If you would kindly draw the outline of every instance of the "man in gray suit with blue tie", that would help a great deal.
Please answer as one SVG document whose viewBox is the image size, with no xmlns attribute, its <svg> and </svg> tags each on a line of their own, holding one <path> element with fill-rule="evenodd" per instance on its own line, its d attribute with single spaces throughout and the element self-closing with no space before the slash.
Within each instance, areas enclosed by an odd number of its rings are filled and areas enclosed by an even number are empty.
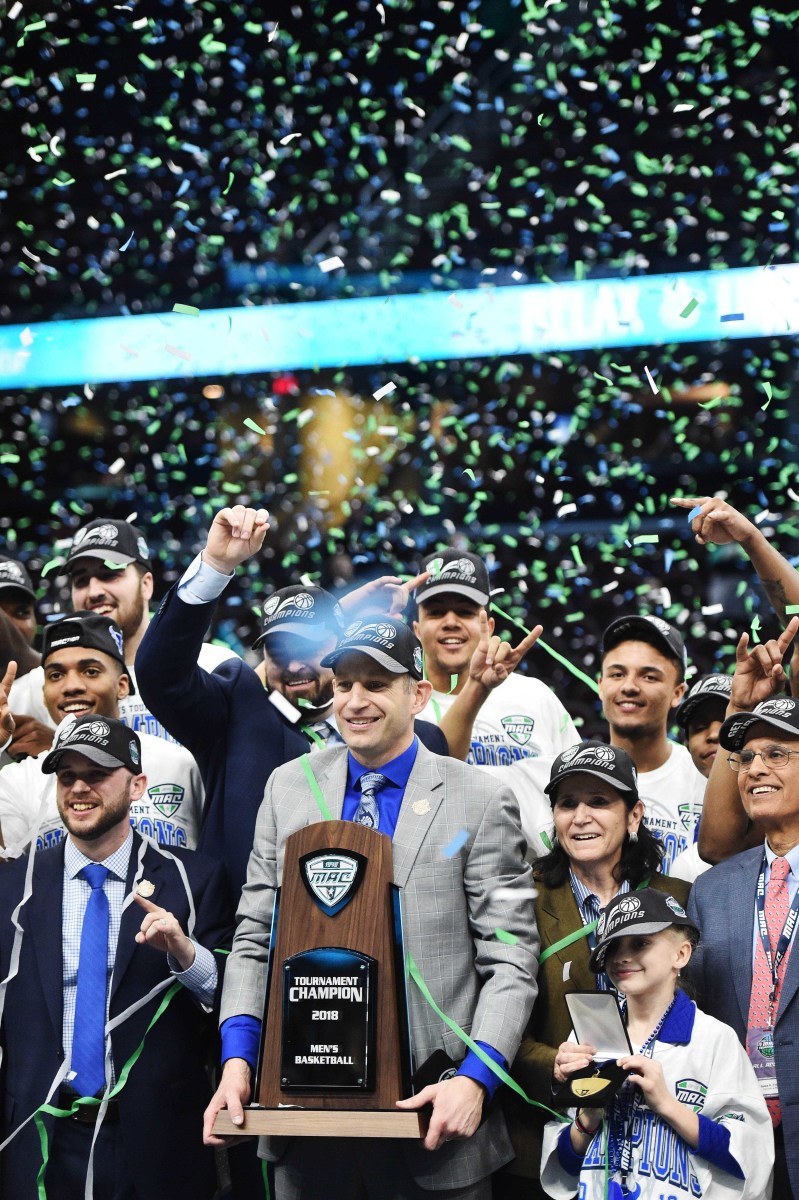
<svg viewBox="0 0 799 1200">
<path fill-rule="evenodd" d="M 413 720 L 429 699 L 431 685 L 422 678 L 421 647 L 412 632 L 399 621 L 385 619 L 352 624 L 324 663 L 334 670 L 334 712 L 345 744 L 313 755 L 313 774 L 332 818 L 359 820 L 392 837 L 395 881 L 401 888 L 406 947 L 438 1006 L 503 1069 L 513 1060 L 535 997 L 538 942 L 533 909 L 533 891 L 516 800 L 510 790 L 474 767 L 429 753 L 414 735 Z M 274 1159 L 277 1200 L 325 1195 L 329 1200 L 368 1196 L 380 1200 L 448 1196 L 462 1200 L 489 1200 L 491 1174 L 513 1157 L 501 1113 L 490 1102 L 500 1078 L 441 1019 L 413 985 L 409 996 L 412 1049 L 416 1071 L 438 1050 L 453 1060 L 454 1073 L 400 1103 L 403 1108 L 432 1107 L 425 1143 L 374 1139 L 295 1139 L 279 1149 L 265 1144 L 264 1155 Z M 223 1071 L 220 1086 L 206 1113 L 206 1141 L 220 1144 L 211 1131 L 216 1114 L 226 1107 L 234 1124 L 242 1124 L 242 1105 L 249 1102 L 264 1004 L 268 942 L 276 889 L 281 885 L 285 838 L 320 818 L 320 807 L 300 762 L 289 762 L 271 774 L 259 815 L 222 1002 Z"/>
</svg>

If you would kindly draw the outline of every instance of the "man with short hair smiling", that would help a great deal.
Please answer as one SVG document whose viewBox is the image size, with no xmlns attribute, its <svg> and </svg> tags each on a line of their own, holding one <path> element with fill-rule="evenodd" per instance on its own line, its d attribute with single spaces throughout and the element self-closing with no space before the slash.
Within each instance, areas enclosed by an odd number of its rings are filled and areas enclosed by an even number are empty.
<svg viewBox="0 0 799 1200">
<path fill-rule="evenodd" d="M 634 615 L 617 618 L 605 630 L 602 641 L 602 659 L 599 694 L 610 729 L 610 744 L 625 749 L 633 760 L 639 773 L 639 793 L 644 803 L 646 824 L 664 846 L 663 873 L 668 875 L 674 859 L 693 844 L 704 796 L 705 781 L 694 765 L 686 748 L 668 738 L 668 727 L 686 690 L 684 679 L 687 656 L 683 640 L 677 629 L 659 617 Z"/>
<path fill-rule="evenodd" d="M 60 845 L 6 866 L 0 872 L 0 973 L 6 982 L 0 1032 L 3 1051 L 1 1141 L 8 1143 L 0 1156 L 0 1195 L 11 1200 L 39 1195 L 38 1174 L 45 1161 L 44 1188 L 50 1200 L 81 1200 L 92 1168 L 94 1196 L 126 1200 L 173 1200 L 177 1196 L 209 1199 L 216 1187 L 213 1159 L 202 1147 L 199 1118 L 209 1090 L 202 1057 L 221 974 L 214 951 L 230 945 L 232 914 L 224 872 L 217 863 L 194 854 L 163 851 L 131 830 L 130 807 L 146 790 L 138 736 L 118 720 L 89 713 L 60 731 L 42 769 L 56 779 L 58 810 L 69 834 Z M 46 1104 L 60 1111 L 59 1117 L 41 1109 Z"/>
<path fill-rule="evenodd" d="M 392 838 L 395 882 L 401 887 L 405 944 L 442 1011 L 468 1031 L 489 1058 L 505 1067 L 515 1054 L 535 996 L 537 940 L 529 866 L 525 865 L 518 808 L 511 792 L 486 773 L 428 752 L 414 733 L 414 719 L 430 697 L 431 684 L 422 679 L 421 647 L 411 631 L 397 620 L 356 621 L 321 663 L 335 672 L 334 707 L 345 745 L 319 751 L 308 761 L 332 818 L 359 821 Z M 301 1138 L 289 1142 L 275 1165 L 276 1200 L 357 1194 L 380 1200 L 429 1192 L 441 1197 L 487 1200 L 491 1192 L 490 1175 L 513 1156 L 499 1108 L 492 1105 L 481 1125 L 485 1097 L 493 1094 L 500 1081 L 475 1052 L 467 1052 L 413 987 L 409 997 L 411 1040 L 416 1071 L 438 1050 L 457 1057 L 452 1074 L 399 1104 L 408 1110 L 433 1105 L 425 1146 L 400 1140 Z M 222 1107 L 240 1125 L 242 1104 L 249 1102 L 263 1012 L 270 924 L 282 872 L 284 839 L 321 816 L 301 763 L 289 762 L 271 774 L 260 811 L 221 1011 L 224 1067 L 221 1084 L 206 1114 L 206 1141 L 224 1144 L 211 1130 Z"/>
<path fill-rule="evenodd" d="M 119 718 L 119 703 L 129 695 L 130 678 L 122 653 L 122 631 L 109 617 L 79 611 L 46 625 L 43 638 L 44 699 L 51 719 L 56 726 L 86 715 Z M 140 739 L 148 787 L 130 806 L 134 826 L 163 844 L 194 848 L 197 844 L 205 794 L 196 762 L 184 747 L 142 732 Z M 57 844 L 65 831 L 56 807 L 54 778 L 41 770 L 48 750 L 6 766 L 0 773 L 0 830 L 8 857 L 15 857 L 25 851 L 33 838 L 39 848 Z M 5 695 L 0 692 L 0 715 L 13 725 Z"/>
<path fill-rule="evenodd" d="M 689 901 L 689 913 L 703 930 L 699 953 L 689 972 L 699 991 L 699 1000 L 705 1011 L 732 1026 L 747 1049 L 771 1111 L 776 1145 L 774 1196 L 784 1200 L 799 1196 L 799 1069 L 795 1049 L 799 1028 L 799 955 L 792 953 L 799 901 L 799 701 L 779 697 L 757 704 L 752 711 L 732 713 L 723 723 L 719 739 L 737 779 L 738 793 L 748 817 L 765 835 L 765 844 L 731 857 L 695 881 Z"/>
<path fill-rule="evenodd" d="M 417 617 L 413 627 L 423 646 L 425 675 L 433 685 L 433 694 L 422 715 L 439 725 L 468 680 L 470 663 L 481 637 L 481 613 L 490 606 L 490 584 L 486 564 L 478 555 L 465 551 L 445 550 L 425 557 L 422 569 L 431 576 L 416 589 Z M 466 761 L 476 766 L 505 766 L 521 759 L 558 754 L 579 740 L 579 735 L 566 709 L 552 690 L 536 678 L 515 673 L 485 696 L 472 728 L 470 749 Z M 489 635 L 493 633 L 495 620 L 488 616 Z"/>
</svg>

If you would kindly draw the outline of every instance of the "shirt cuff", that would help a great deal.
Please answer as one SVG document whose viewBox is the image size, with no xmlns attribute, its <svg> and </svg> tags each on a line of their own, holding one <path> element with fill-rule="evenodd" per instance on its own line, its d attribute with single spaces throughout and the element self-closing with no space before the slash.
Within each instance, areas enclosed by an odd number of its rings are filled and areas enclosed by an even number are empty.
<svg viewBox="0 0 799 1200">
<path fill-rule="evenodd" d="M 457 1073 L 468 1077 L 483 1085 L 486 1089 L 489 1101 L 503 1081 L 498 1076 L 474 1051 L 469 1050 Z M 485 1053 L 492 1060 L 505 1070 L 507 1070 L 507 1060 L 495 1049 L 488 1044 L 481 1041 L 475 1042 Z"/>
<path fill-rule="evenodd" d="M 240 1058 L 245 1060 L 256 1073 L 261 1036 L 261 1022 L 250 1015 L 243 1014 L 228 1018 L 220 1026 L 222 1049 L 221 1059 L 223 1063 L 231 1058 Z"/>
<path fill-rule="evenodd" d="M 195 959 L 186 970 L 181 971 L 177 962 L 169 953 L 167 957 L 168 965 L 173 976 L 189 989 L 198 1001 L 210 1010 L 214 1001 L 218 978 L 217 965 L 212 953 L 205 947 L 191 939 L 195 947 Z"/>
<path fill-rule="evenodd" d="M 730 1130 L 707 1116 L 699 1114 L 699 1137 L 697 1153 L 712 1165 L 724 1170 L 735 1178 L 743 1180 L 744 1175 L 739 1164 L 729 1151 L 730 1135 Z"/>
<path fill-rule="evenodd" d="M 227 585 L 233 577 L 233 573 L 227 575 L 219 572 L 202 559 L 199 553 L 182 576 L 177 587 L 178 598 L 185 603 L 195 605 L 214 602 L 222 593 Z"/>
<path fill-rule="evenodd" d="M 572 1177 L 579 1177 L 583 1166 L 584 1155 L 579 1154 L 574 1148 L 571 1141 L 571 1123 L 565 1125 L 558 1139 L 557 1147 L 558 1159 L 561 1168 Z"/>
</svg>

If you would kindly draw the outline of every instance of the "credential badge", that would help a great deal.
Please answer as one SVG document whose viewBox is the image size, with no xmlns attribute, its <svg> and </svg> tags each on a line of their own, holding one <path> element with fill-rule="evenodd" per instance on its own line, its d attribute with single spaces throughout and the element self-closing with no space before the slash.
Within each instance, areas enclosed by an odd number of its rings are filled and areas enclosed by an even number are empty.
<svg viewBox="0 0 799 1200">
<path fill-rule="evenodd" d="M 357 890 L 363 875 L 366 861 L 361 855 L 332 850 L 322 854 L 312 854 L 301 857 L 300 868 L 303 881 L 317 905 L 329 916 L 335 916 L 348 904 Z"/>
</svg>

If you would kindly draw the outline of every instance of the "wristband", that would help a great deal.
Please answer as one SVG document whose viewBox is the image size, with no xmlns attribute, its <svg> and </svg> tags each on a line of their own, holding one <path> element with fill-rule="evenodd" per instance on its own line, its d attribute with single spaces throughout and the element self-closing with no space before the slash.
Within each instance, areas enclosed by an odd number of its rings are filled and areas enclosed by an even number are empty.
<svg viewBox="0 0 799 1200">
<path fill-rule="evenodd" d="M 587 1138 L 593 1138 L 599 1128 L 600 1123 L 592 1129 L 584 1126 L 580 1120 L 579 1115 L 580 1110 L 576 1110 L 573 1122 L 580 1133 Z"/>
</svg>

